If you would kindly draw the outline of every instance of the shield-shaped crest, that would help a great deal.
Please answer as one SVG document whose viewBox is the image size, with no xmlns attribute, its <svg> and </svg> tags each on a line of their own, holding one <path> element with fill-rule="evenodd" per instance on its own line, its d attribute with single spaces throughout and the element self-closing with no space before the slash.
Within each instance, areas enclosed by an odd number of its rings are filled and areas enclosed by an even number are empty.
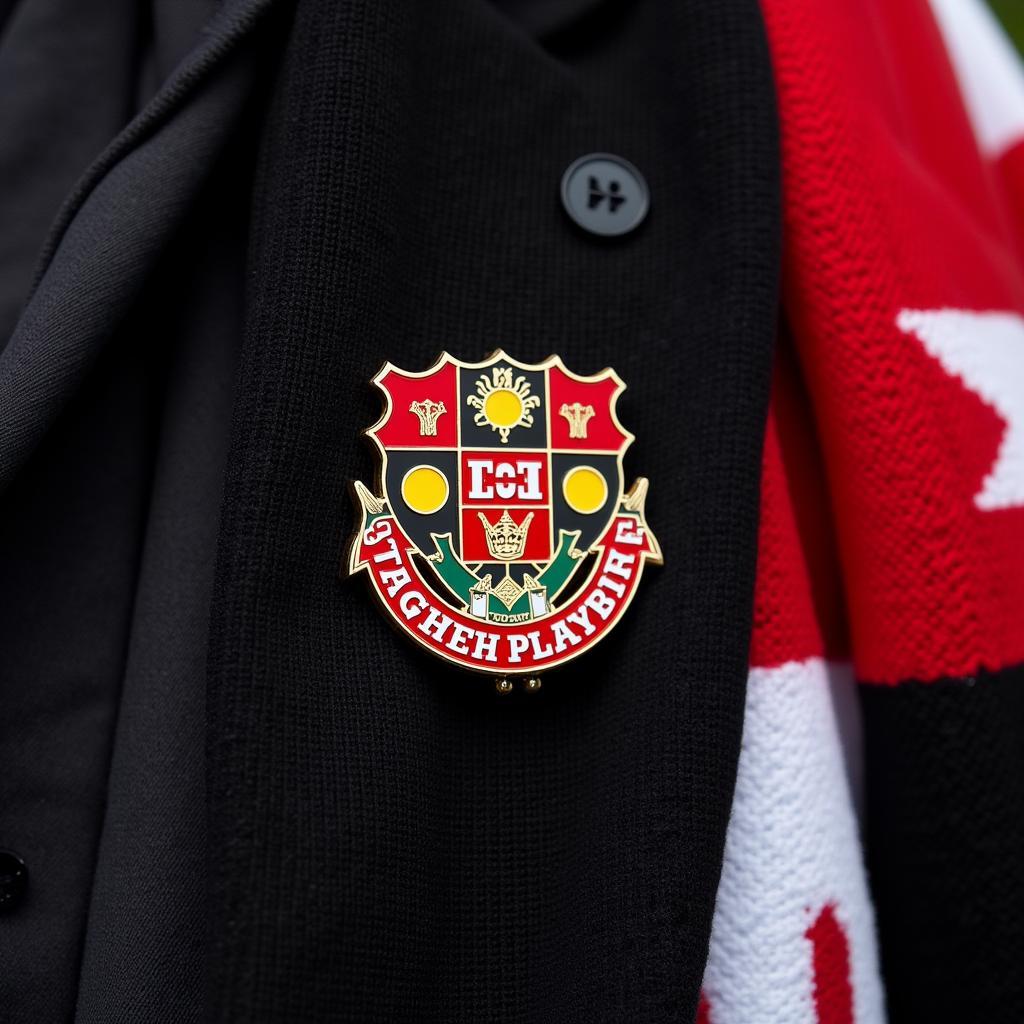
<svg viewBox="0 0 1024 1024">
<path fill-rule="evenodd" d="M 351 549 L 349 570 L 369 570 L 375 589 L 398 625 L 421 644 L 461 666 L 491 673 L 535 673 L 582 653 L 613 625 L 633 595 L 645 561 L 661 562 L 660 549 L 644 521 L 643 502 L 648 483 L 642 478 L 624 495 L 622 457 L 634 437 L 620 425 L 614 406 L 625 386 L 611 368 L 589 377 L 573 374 L 556 355 L 538 364 L 520 363 L 499 350 L 480 363 L 465 363 L 445 354 L 426 372 L 408 372 L 389 363 L 372 379 L 386 400 L 382 418 L 366 432 L 380 456 L 380 482 L 376 494 L 356 483 L 361 523 Z"/>
</svg>

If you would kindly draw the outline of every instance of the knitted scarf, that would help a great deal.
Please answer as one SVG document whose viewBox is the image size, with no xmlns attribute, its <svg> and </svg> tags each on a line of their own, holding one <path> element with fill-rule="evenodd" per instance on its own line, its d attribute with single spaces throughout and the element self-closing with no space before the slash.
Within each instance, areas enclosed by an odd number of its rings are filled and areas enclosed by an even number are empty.
<svg viewBox="0 0 1024 1024">
<path fill-rule="evenodd" d="M 1024 333 L 1024 220 L 1024 74 L 988 12 L 972 1 L 834 2 L 763 0 L 781 112 L 784 217 L 783 330 L 778 352 L 764 457 L 756 605 L 742 749 L 704 987 L 703 1019 L 716 1024 L 879 1021 L 901 1021 L 1018 1021 L 1024 1016 Z"/>
</svg>

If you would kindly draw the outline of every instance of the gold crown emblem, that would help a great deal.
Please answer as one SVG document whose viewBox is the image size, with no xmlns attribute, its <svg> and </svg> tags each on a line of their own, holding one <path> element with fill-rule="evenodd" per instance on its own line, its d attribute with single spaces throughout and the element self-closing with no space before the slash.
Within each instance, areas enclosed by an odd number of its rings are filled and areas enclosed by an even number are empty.
<svg viewBox="0 0 1024 1024">
<path fill-rule="evenodd" d="M 503 561 L 511 561 L 521 558 L 524 552 L 530 524 L 534 516 L 533 512 L 528 513 L 521 524 L 517 525 L 506 509 L 497 522 L 492 525 L 481 511 L 477 514 L 484 528 L 487 545 L 492 556 Z"/>
</svg>

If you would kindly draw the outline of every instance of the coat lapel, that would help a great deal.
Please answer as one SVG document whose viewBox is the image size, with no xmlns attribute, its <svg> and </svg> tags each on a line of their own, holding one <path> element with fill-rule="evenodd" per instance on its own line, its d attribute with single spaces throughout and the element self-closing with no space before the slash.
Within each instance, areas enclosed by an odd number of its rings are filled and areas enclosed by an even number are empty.
<svg viewBox="0 0 1024 1024">
<path fill-rule="evenodd" d="M 275 0 L 237 0 L 224 6 L 206 28 L 199 43 L 161 90 L 88 169 L 60 211 L 42 255 L 35 289 L 8 345 L 0 355 L 0 489 L 8 484 L 40 441 L 130 307 L 204 181 L 250 96 L 259 64 L 257 30 Z"/>
</svg>

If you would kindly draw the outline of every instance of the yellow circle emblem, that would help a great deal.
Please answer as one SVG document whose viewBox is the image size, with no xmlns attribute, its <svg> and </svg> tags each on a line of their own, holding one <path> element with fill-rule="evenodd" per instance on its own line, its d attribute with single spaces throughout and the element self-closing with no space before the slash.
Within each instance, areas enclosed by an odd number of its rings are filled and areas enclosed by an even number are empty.
<svg viewBox="0 0 1024 1024">
<path fill-rule="evenodd" d="M 604 506 L 608 497 L 608 487 L 604 476 L 591 466 L 578 466 L 566 472 L 562 484 L 563 494 L 568 505 L 573 511 L 583 514 L 592 514 Z"/>
<path fill-rule="evenodd" d="M 500 389 L 491 392 L 484 401 L 483 411 L 487 420 L 493 427 L 500 428 L 504 427 L 508 428 L 517 425 L 524 412 L 522 398 L 516 392 L 506 389 Z"/>
<path fill-rule="evenodd" d="M 402 480 L 401 491 L 404 502 L 411 510 L 424 515 L 434 513 L 444 506 L 448 498 L 449 490 L 448 480 L 442 472 L 431 466 L 422 465 L 414 467 L 407 472 Z"/>
</svg>

